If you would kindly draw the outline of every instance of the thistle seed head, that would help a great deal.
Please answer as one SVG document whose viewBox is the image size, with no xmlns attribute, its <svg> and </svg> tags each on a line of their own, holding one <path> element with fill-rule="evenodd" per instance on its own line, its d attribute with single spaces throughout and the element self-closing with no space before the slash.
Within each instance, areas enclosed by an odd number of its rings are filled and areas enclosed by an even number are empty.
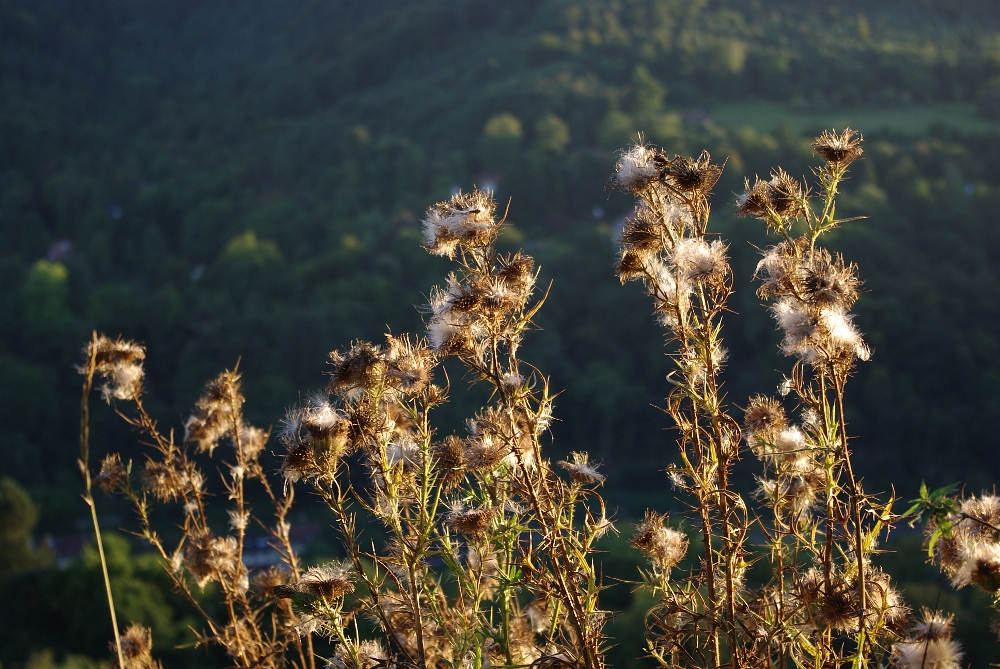
<svg viewBox="0 0 1000 669">
<path fill-rule="evenodd" d="M 647 276 L 647 268 L 652 257 L 648 249 L 632 247 L 623 247 L 617 264 L 616 273 L 622 284 L 630 280 L 639 279 L 645 279 Z"/>
<path fill-rule="evenodd" d="M 477 189 L 470 193 L 458 193 L 447 201 L 441 202 L 428 209 L 423 222 L 424 247 L 431 254 L 453 258 L 459 246 L 471 248 L 485 246 L 492 242 L 496 233 L 496 225 L 493 215 L 497 204 L 489 193 Z"/>
<path fill-rule="evenodd" d="M 155 498 L 161 501 L 171 501 L 181 498 L 189 488 L 189 481 L 187 476 L 179 469 L 178 464 L 171 460 L 167 461 L 157 461 L 148 458 L 143 473 L 143 483 L 144 489 L 151 493 Z"/>
<path fill-rule="evenodd" d="M 347 642 L 336 647 L 333 657 L 325 664 L 326 669 L 374 669 L 388 665 L 389 657 L 381 642 L 367 640 L 358 642 L 347 637 Z"/>
<path fill-rule="evenodd" d="M 493 508 L 476 508 L 466 507 L 460 503 L 456 503 L 451 508 L 444 521 L 455 530 L 463 534 L 474 537 L 483 536 L 490 528 L 496 514 Z"/>
<path fill-rule="evenodd" d="M 128 480 L 127 472 L 118 453 L 109 453 L 102 461 L 100 470 L 93 480 L 105 494 L 111 494 L 119 490 Z"/>
<path fill-rule="evenodd" d="M 992 594 L 1000 592 L 1000 544 L 964 537 L 959 541 L 958 548 L 960 562 L 951 579 L 952 583 L 957 589 L 968 585 L 975 585 Z"/>
<path fill-rule="evenodd" d="M 200 588 L 204 588 L 211 580 L 216 580 L 221 576 L 230 576 L 234 574 L 239 562 L 238 547 L 237 540 L 233 537 L 215 537 L 210 534 L 190 535 L 184 549 L 184 565 L 195 579 Z"/>
<path fill-rule="evenodd" d="M 644 520 L 636 527 L 636 533 L 631 541 L 633 545 L 646 553 L 655 565 L 665 572 L 678 564 L 686 554 L 688 546 L 688 539 L 684 534 L 665 525 L 666 516 L 647 510 Z"/>
<path fill-rule="evenodd" d="M 800 292 L 808 303 L 820 307 L 837 307 L 848 309 L 857 301 L 860 282 L 856 276 L 856 266 L 844 264 L 843 257 L 838 253 L 834 258 L 824 249 L 817 249 L 810 259 L 801 266 L 796 279 L 801 286 Z"/>
<path fill-rule="evenodd" d="M 708 242 L 700 238 L 686 238 L 677 242 L 671 252 L 671 259 L 680 276 L 687 280 L 704 282 L 710 285 L 718 284 L 723 280 L 728 270 L 728 264 L 726 254 L 727 246 L 719 240 Z"/>
<path fill-rule="evenodd" d="M 787 418 L 783 407 L 779 401 L 773 398 L 757 395 L 750 400 L 744 414 L 744 424 L 748 439 L 754 442 L 774 442 L 779 432 L 784 429 L 787 424 Z"/>
<path fill-rule="evenodd" d="M 648 207 L 642 207 L 637 212 L 635 216 L 626 220 L 620 239 L 621 243 L 624 247 L 656 252 L 662 249 L 664 244 L 664 231 L 662 223 L 656 220 L 655 215 Z"/>
<path fill-rule="evenodd" d="M 240 375 L 235 372 L 227 370 L 207 384 L 204 392 L 196 403 L 192 414 L 185 423 L 185 442 L 194 443 L 199 452 L 207 453 L 211 455 L 221 439 L 228 438 L 235 444 L 234 434 L 242 430 L 242 417 L 240 413 L 244 400 L 240 386 Z"/>
<path fill-rule="evenodd" d="M 455 435 L 449 435 L 441 442 L 435 444 L 433 450 L 436 463 L 436 468 L 439 474 L 439 481 L 443 491 L 447 493 L 459 485 L 465 480 L 467 466 L 466 457 L 466 446 L 464 441 Z"/>
<path fill-rule="evenodd" d="M 301 577 L 296 587 L 299 592 L 310 594 L 327 602 L 333 602 L 354 591 L 354 575 L 353 566 L 347 563 L 332 562 L 326 565 L 313 567 L 307 570 Z"/>
<path fill-rule="evenodd" d="M 623 152 L 617 165 L 615 175 L 612 182 L 612 188 L 635 194 L 640 192 L 658 177 L 666 162 L 666 158 L 655 149 L 643 144 L 636 144 Z"/>
<path fill-rule="evenodd" d="M 676 156 L 666 163 L 661 178 L 670 185 L 681 192 L 700 195 L 706 195 L 720 178 L 722 171 L 721 167 L 711 163 L 711 156 L 707 151 L 703 151 L 697 159 L 681 156 Z"/>
<path fill-rule="evenodd" d="M 953 614 L 945 614 L 925 607 L 922 610 L 922 616 L 920 621 L 916 622 L 912 628 L 912 635 L 915 640 L 932 641 L 951 638 L 952 633 L 954 616 Z"/>
<path fill-rule="evenodd" d="M 745 192 L 737 198 L 737 205 L 736 210 L 738 215 L 742 217 L 749 216 L 766 219 L 770 211 L 771 206 L 771 202 L 769 190 L 769 183 L 761 180 L 757 178 L 752 187 L 747 179 L 745 182 Z"/>
<path fill-rule="evenodd" d="M 804 215 L 808 193 L 799 181 L 789 175 L 783 169 L 779 168 L 772 173 L 772 178 L 767 184 L 767 195 L 771 208 L 776 215 L 783 219 L 794 219 Z"/>
<path fill-rule="evenodd" d="M 959 643 L 951 639 L 903 641 L 894 645 L 891 658 L 892 663 L 900 669 L 960 669 L 963 654 Z"/>
<path fill-rule="evenodd" d="M 122 656 L 125 665 L 122 669 L 154 669 L 160 665 L 152 658 L 152 635 L 151 630 L 139 624 L 131 624 L 120 637 Z M 112 641 L 109 645 L 111 651 L 117 655 L 117 646 Z"/>
<path fill-rule="evenodd" d="M 496 275 L 499 281 L 518 296 L 518 300 L 526 300 L 532 289 L 536 280 L 534 259 L 520 251 L 512 256 L 501 258 L 498 263 L 499 267 Z"/>
<path fill-rule="evenodd" d="M 142 381 L 144 374 L 143 363 L 145 356 L 145 348 L 140 344 L 118 338 L 113 340 L 101 334 L 97 339 L 86 346 L 83 351 L 83 358 L 88 361 L 93 354 L 95 362 L 95 373 L 106 381 L 101 388 L 102 397 L 109 403 L 112 399 L 133 400 L 142 392 Z M 87 373 L 87 364 L 77 368 L 80 373 Z"/>
<path fill-rule="evenodd" d="M 328 390 L 343 395 L 347 395 L 357 389 L 370 390 L 375 389 L 383 381 L 385 373 L 385 364 L 382 359 L 381 352 L 377 347 L 367 342 L 359 341 L 353 343 L 350 349 L 345 354 L 335 350 L 329 354 L 330 362 L 332 368 L 330 372 L 331 379 Z"/>
<path fill-rule="evenodd" d="M 585 452 L 571 452 L 571 461 L 558 461 L 559 466 L 568 472 L 570 476 L 575 482 L 583 484 L 598 484 L 603 483 L 606 477 L 599 473 L 594 465 L 589 464 L 589 455 Z"/>
<path fill-rule="evenodd" d="M 845 128 L 842 133 L 824 131 L 813 143 L 812 147 L 815 152 L 821 155 L 828 164 L 834 167 L 845 167 L 858 158 L 864 153 L 861 144 L 864 138 L 849 128 Z"/>
<path fill-rule="evenodd" d="M 1000 540 L 1000 534 L 995 528 L 1000 527 L 1000 497 L 993 495 L 983 495 L 978 497 L 972 496 L 963 501 L 960 511 L 965 516 L 961 521 L 961 530 L 970 536 L 995 541 Z"/>
</svg>

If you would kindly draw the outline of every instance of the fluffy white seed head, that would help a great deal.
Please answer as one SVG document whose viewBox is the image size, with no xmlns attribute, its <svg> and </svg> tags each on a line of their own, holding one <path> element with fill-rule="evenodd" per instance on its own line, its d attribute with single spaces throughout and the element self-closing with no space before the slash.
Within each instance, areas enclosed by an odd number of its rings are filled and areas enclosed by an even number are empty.
<svg viewBox="0 0 1000 669">
<path fill-rule="evenodd" d="M 655 161 L 657 154 L 655 150 L 645 145 L 636 144 L 623 153 L 617 165 L 615 178 L 618 185 L 623 189 L 630 192 L 636 192 L 646 187 L 654 179 L 658 176 L 661 168 Z"/>
</svg>

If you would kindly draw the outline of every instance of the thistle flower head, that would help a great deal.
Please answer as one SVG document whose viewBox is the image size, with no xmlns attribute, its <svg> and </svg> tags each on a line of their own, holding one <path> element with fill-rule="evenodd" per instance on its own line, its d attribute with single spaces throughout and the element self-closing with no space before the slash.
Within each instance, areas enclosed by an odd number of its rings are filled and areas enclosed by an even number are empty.
<svg viewBox="0 0 1000 669">
<path fill-rule="evenodd" d="M 845 167 L 858 158 L 864 153 L 861 144 L 863 138 L 850 128 L 845 128 L 842 133 L 824 131 L 814 142 L 812 147 L 815 152 L 821 155 L 828 164 L 834 167 Z"/>
<path fill-rule="evenodd" d="M 445 518 L 445 522 L 455 530 L 461 533 L 474 537 L 479 537 L 485 534 L 489 530 L 496 513 L 495 509 L 482 507 L 478 508 L 468 507 L 456 501 Z"/>
<path fill-rule="evenodd" d="M 296 587 L 299 592 L 307 593 L 329 602 L 340 599 L 354 590 L 354 575 L 353 566 L 347 563 L 332 562 L 326 565 L 309 568 L 301 577 Z"/>
<path fill-rule="evenodd" d="M 792 177 L 782 169 L 780 167 L 772 173 L 772 179 L 767 183 L 766 192 L 772 211 L 779 217 L 783 219 L 794 219 L 803 215 L 805 211 L 805 202 L 808 195 L 806 190 L 799 181 Z"/>
<path fill-rule="evenodd" d="M 656 149 L 643 144 L 636 144 L 623 152 L 617 165 L 612 184 L 615 188 L 631 193 L 637 193 L 641 191 L 657 178 L 667 161 Z"/>
<path fill-rule="evenodd" d="M 807 303 L 821 307 L 837 307 L 848 309 L 857 301 L 860 282 L 856 276 L 856 267 L 852 265 L 845 265 L 843 258 L 839 253 L 834 258 L 824 249 L 817 249 L 801 267 L 796 278 L 801 286 L 801 293 Z"/>
<path fill-rule="evenodd" d="M 701 238 L 686 238 L 677 242 L 671 252 L 671 259 L 679 274 L 688 280 L 697 281 L 703 281 L 709 284 L 717 283 L 723 279 L 728 269 L 726 253 L 727 248 L 725 244 L 718 240 L 707 242 Z"/>
<path fill-rule="evenodd" d="M 496 233 L 496 226 L 493 216 L 497 204 L 489 193 L 477 189 L 470 193 L 458 193 L 447 201 L 439 203 L 429 208 L 423 220 L 424 247 L 430 254 L 453 258 L 459 245 L 474 247 L 488 244 Z"/>
<path fill-rule="evenodd" d="M 755 442 L 773 442 L 780 431 L 784 429 L 787 424 L 787 418 L 783 407 L 779 401 L 773 398 L 757 395 L 750 400 L 744 414 L 744 423 L 748 440 Z"/>
<path fill-rule="evenodd" d="M 94 477 L 93 482 L 97 484 L 105 494 L 110 494 L 116 491 L 128 481 L 127 472 L 118 453 L 110 453 L 102 460 L 100 472 Z"/>
<path fill-rule="evenodd" d="M 466 446 L 463 440 L 454 435 L 449 435 L 441 442 L 435 444 L 433 450 L 435 461 L 435 468 L 439 476 L 439 482 L 444 492 L 449 492 L 459 485 L 465 478 L 468 464 L 466 460 Z"/>
<path fill-rule="evenodd" d="M 368 640 L 358 642 L 348 637 L 346 643 L 338 645 L 333 655 L 326 664 L 326 669 L 375 669 L 379 667 L 386 666 L 389 658 L 385 649 L 381 642 Z"/>
<path fill-rule="evenodd" d="M 562 460 L 558 462 L 559 466 L 568 472 L 571 478 L 578 483 L 587 484 L 596 484 L 603 483 L 606 477 L 599 473 L 594 465 L 589 464 L 589 455 L 585 452 L 571 452 L 571 461 Z"/>
<path fill-rule="evenodd" d="M 695 159 L 683 156 L 676 156 L 667 162 L 662 174 L 663 180 L 680 192 L 703 195 L 708 193 L 718 180 L 722 172 L 722 168 L 712 163 L 710 154 L 703 150 L 699 157 Z"/>
<path fill-rule="evenodd" d="M 665 525 L 666 516 L 647 510 L 644 520 L 636 527 L 636 533 L 630 542 L 635 546 L 647 554 L 651 560 L 661 571 L 665 572 L 678 564 L 686 554 L 688 546 L 688 539 L 683 533 Z"/>
<path fill-rule="evenodd" d="M 154 669 L 160 665 L 152 658 L 152 631 L 140 624 L 131 624 L 120 637 L 121 648 L 124 665 L 121 669 Z M 116 645 L 113 641 L 109 646 L 111 651 L 117 653 Z"/>
<path fill-rule="evenodd" d="M 145 356 L 145 349 L 142 345 L 119 338 L 113 340 L 101 334 L 97 339 L 86 346 L 83 351 L 84 359 L 88 361 L 93 355 L 95 362 L 95 373 L 104 380 L 101 390 L 103 399 L 110 403 L 111 399 L 128 400 L 135 399 L 141 392 L 144 373 L 143 364 Z M 87 373 L 87 364 L 77 368 L 80 373 Z"/>
</svg>

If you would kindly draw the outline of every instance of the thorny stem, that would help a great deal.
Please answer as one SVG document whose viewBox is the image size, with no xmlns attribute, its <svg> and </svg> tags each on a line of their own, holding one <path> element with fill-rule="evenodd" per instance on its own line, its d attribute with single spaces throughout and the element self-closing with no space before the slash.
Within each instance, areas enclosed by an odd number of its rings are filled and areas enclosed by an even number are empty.
<svg viewBox="0 0 1000 669">
<path fill-rule="evenodd" d="M 92 482 L 89 467 L 89 402 L 96 365 L 98 335 L 93 330 L 89 352 L 89 358 L 84 373 L 81 403 L 81 416 L 80 439 L 81 456 L 79 464 L 85 483 L 84 501 L 89 507 L 98 550 L 113 629 L 116 650 L 120 668 L 125 667 L 124 658 L 105 552 L 96 511 L 96 505 L 92 493 Z"/>
<path fill-rule="evenodd" d="M 839 419 L 839 433 L 841 442 L 842 456 L 848 477 L 851 511 L 854 526 L 855 556 L 857 562 L 858 576 L 859 620 L 858 655 L 861 664 L 865 664 L 864 659 L 864 651 L 867 639 L 865 627 L 865 618 L 867 605 L 866 596 L 865 569 L 863 551 L 863 530 L 860 514 L 860 503 L 861 493 L 854 474 L 849 451 L 844 408 L 844 378 L 838 374 L 835 378 L 837 404 Z"/>
<path fill-rule="evenodd" d="M 365 571 L 355 534 L 353 520 L 346 512 L 343 505 L 343 492 L 339 482 L 334 475 L 329 478 L 326 485 L 318 486 L 319 492 L 337 519 L 337 527 L 342 537 L 342 543 L 350 556 L 356 572 L 364 584 L 372 603 L 372 610 L 386 632 L 386 637 L 396 642 L 397 646 L 412 664 L 414 659 L 403 645 L 398 642 L 394 627 L 388 619 L 382 607 L 379 589 L 377 584 L 373 583 Z"/>
<path fill-rule="evenodd" d="M 726 604 L 727 634 L 733 666 L 740 666 L 739 647 L 736 640 L 735 597 L 733 577 L 737 549 L 733 544 L 728 495 L 729 453 L 723 446 L 723 435 L 719 414 L 718 389 L 715 364 L 712 353 L 715 343 L 714 310 L 710 311 L 705 298 L 704 287 L 700 286 L 699 296 L 702 313 L 702 352 L 706 366 L 706 379 L 708 387 L 705 402 L 705 408 L 710 414 L 715 439 L 714 444 L 719 470 L 719 479 L 718 504 L 723 530 L 723 549 L 726 562 L 725 572 L 727 592 Z"/>
</svg>

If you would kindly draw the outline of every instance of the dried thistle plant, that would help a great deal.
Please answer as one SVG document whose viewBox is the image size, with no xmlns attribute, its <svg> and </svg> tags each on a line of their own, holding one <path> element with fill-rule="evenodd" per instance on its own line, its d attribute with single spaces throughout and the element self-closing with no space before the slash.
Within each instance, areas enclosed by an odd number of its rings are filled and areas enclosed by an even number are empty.
<svg viewBox="0 0 1000 669">
<path fill-rule="evenodd" d="M 331 354 L 329 397 L 317 397 L 290 412 L 280 437 L 286 448 L 283 471 L 288 481 L 307 480 L 322 496 L 333 513 L 357 584 L 351 599 L 324 600 L 322 610 L 309 610 L 318 631 L 337 643 L 335 663 L 358 668 L 374 661 L 429 667 L 538 664 L 601 667 L 604 613 L 597 608 L 599 577 L 590 559 L 594 541 L 611 527 L 595 489 L 604 479 L 582 453 L 561 464 L 571 480 L 559 478 L 541 452 L 540 439 L 551 422 L 552 398 L 546 378 L 518 358 L 519 345 L 543 299 L 532 300 L 537 274 L 532 258 L 524 254 L 500 255 L 495 248 L 500 226 L 491 195 L 478 190 L 433 206 L 423 220 L 425 249 L 458 263 L 443 287 L 432 289 L 427 306 L 427 340 L 388 335 L 382 344 L 359 342 Z M 447 399 L 448 389 L 434 383 L 435 368 L 449 355 L 458 359 L 478 382 L 492 386 L 492 401 L 468 421 L 468 435 L 439 437 L 432 428 L 431 412 Z M 361 613 L 377 623 L 387 643 L 367 651 L 348 625 Z M 383 547 L 364 548 L 356 509 L 373 519 L 389 538 Z M 351 484 L 351 467 L 363 469 L 366 486 Z M 442 561 L 444 570 L 429 567 Z"/>
<path fill-rule="evenodd" d="M 732 285 L 725 244 L 710 238 L 708 192 L 721 173 L 705 152 L 697 159 L 669 156 L 643 143 L 623 152 L 611 185 L 638 197 L 636 212 L 622 229 L 618 278 L 642 281 L 675 348 L 666 409 L 678 429 L 679 462 L 668 469 L 675 486 L 690 495 L 702 553 L 687 577 L 671 578 L 678 541 L 667 551 L 667 530 L 656 513 L 648 515 L 633 543 L 649 554 L 651 567 L 644 579 L 662 598 L 648 617 L 648 652 L 664 666 L 720 667 L 876 665 L 887 659 L 908 612 L 887 576 L 870 563 L 877 539 L 892 518 L 890 505 L 865 494 L 853 471 L 844 413 L 844 388 L 856 362 L 870 356 L 849 311 L 859 295 L 856 268 L 816 244 L 822 235 L 843 222 L 835 217 L 836 195 L 849 165 L 863 153 L 854 131 L 822 134 L 812 147 L 826 162 L 815 170 L 817 195 L 779 167 L 767 181 L 756 179 L 737 200 L 737 214 L 762 219 L 783 241 L 766 249 L 756 271 L 759 289 L 783 335 L 781 351 L 795 361 L 781 392 L 782 399 L 792 393 L 799 406 L 801 425 L 790 424 L 781 398 L 753 397 L 745 409 L 743 430 L 729 415 L 722 401 L 720 373 L 727 356 L 721 342 L 721 320 Z M 730 473 L 744 442 L 764 466 L 755 505 L 730 487 Z M 767 538 L 772 578 L 753 592 L 745 586 L 747 535 L 754 528 Z"/>
<path fill-rule="evenodd" d="M 96 374 L 105 380 L 101 395 L 109 402 L 117 400 L 129 403 L 133 411 L 118 409 L 118 413 L 143 435 L 150 449 L 139 481 L 133 481 L 131 462 L 125 464 L 118 453 L 107 454 L 93 480 L 106 492 L 123 494 L 132 502 L 139 520 L 141 536 L 158 552 L 176 590 L 183 594 L 201 616 L 205 626 L 197 635 L 197 644 L 223 647 L 235 667 L 291 667 L 315 669 L 311 638 L 299 635 L 300 621 L 289 603 L 274 598 L 275 585 L 302 572 L 291 544 L 287 516 L 295 497 L 290 487 L 283 495 L 273 488 L 259 460 L 269 433 L 245 423 L 239 373 L 227 371 L 208 384 L 186 424 L 183 443 L 175 444 L 173 430 L 164 435 L 146 409 L 142 397 L 144 348 L 138 344 L 96 335 L 84 352 L 85 398 Z M 265 528 L 289 575 L 272 571 L 252 575 L 244 560 L 246 532 L 252 520 Z M 211 458 L 220 444 L 227 446 L 216 465 L 227 500 L 228 528 L 214 527 L 209 519 L 208 481 L 197 457 Z M 116 645 L 119 666 L 133 668 L 158 666 L 149 654 L 152 642 L 149 630 L 132 625 Z M 170 546 L 152 526 L 152 503 L 178 506 L 181 538 Z M 246 484 L 257 483 L 271 502 L 274 514 L 270 522 L 253 515 L 246 501 Z M 202 604 L 198 590 L 211 583 L 217 584 L 221 617 L 212 616 Z"/>
<path fill-rule="evenodd" d="M 151 445 L 140 484 L 133 485 L 130 463 L 111 453 L 88 483 L 127 495 L 137 509 L 142 535 L 159 552 L 176 587 L 205 618 L 197 642 L 221 646 L 237 667 L 315 667 L 314 634 L 334 644 L 328 667 L 359 669 L 382 667 L 604 667 L 606 613 L 597 604 L 602 587 L 593 544 L 613 527 L 597 489 L 606 480 L 584 452 L 574 452 L 555 469 L 540 445 L 552 421 L 553 394 L 546 376 L 519 357 L 520 346 L 546 296 L 537 297 L 535 260 L 522 252 L 504 255 L 495 248 L 501 226 L 491 194 L 477 190 L 432 206 L 423 220 L 424 248 L 455 263 L 455 269 L 428 295 L 425 338 L 388 334 L 381 343 L 360 342 L 330 354 L 329 387 L 288 412 L 280 431 L 282 487 L 272 482 L 259 459 L 270 434 L 244 422 L 239 374 L 228 370 L 210 383 L 185 425 L 182 444 L 161 432 L 142 404 L 142 346 L 96 337 L 87 351 L 85 397 L 97 375 L 104 378 L 103 397 L 132 405 L 122 415 Z M 675 349 L 666 409 L 678 429 L 679 461 L 667 470 L 674 485 L 690 497 L 696 536 L 670 526 L 666 516 L 649 510 L 631 542 L 650 558 L 643 580 L 660 598 L 647 617 L 649 655 L 666 667 L 865 667 L 891 661 L 910 668 L 923 644 L 923 666 L 956 667 L 960 651 L 950 636 L 950 621 L 931 611 L 905 637 L 907 610 L 887 576 L 871 564 L 877 539 L 893 518 L 890 505 L 865 494 L 852 469 L 844 412 L 844 390 L 856 362 L 870 356 L 850 313 L 860 286 L 855 267 L 816 243 L 842 221 L 834 217 L 838 186 L 863 149 L 853 132 L 821 135 L 813 146 L 826 162 L 816 170 L 817 195 L 781 169 L 747 186 L 736 212 L 761 219 L 783 240 L 765 250 L 756 275 L 782 337 L 781 351 L 795 361 L 778 397 L 753 397 L 740 424 L 726 408 L 720 375 L 727 358 L 720 329 L 733 281 L 725 244 L 709 232 L 709 193 L 722 173 L 707 153 L 686 159 L 640 143 L 622 154 L 612 185 L 637 197 L 637 209 L 622 230 L 618 277 L 642 282 Z M 939 552 L 965 541 L 971 547 L 949 567 L 954 582 L 1000 589 L 1000 534 L 983 498 L 973 512 L 952 504 L 935 517 L 949 526 Z M 291 547 L 287 517 L 298 484 L 317 492 L 329 508 L 347 558 L 305 569 Z M 437 381 L 440 364 L 452 356 L 492 395 L 468 423 L 465 435 L 436 433 L 432 417 L 451 390 Z M 243 559 L 246 532 L 252 521 L 267 529 L 286 569 L 251 574 Z M 210 525 L 203 463 L 216 457 L 230 525 L 224 529 Z M 122 666 L 152 666 L 148 632 L 130 629 L 116 647 Z M 743 450 L 751 452 L 763 465 L 756 496 L 744 497 L 729 481 Z M 169 547 L 154 529 L 149 512 L 153 501 L 179 508 L 183 537 Z M 752 531 L 763 537 L 772 577 L 754 590 L 746 585 Z M 274 509 L 269 522 L 251 513 L 245 485 L 259 486 Z M 217 582 L 222 618 L 209 616 L 195 592 Z M 791 394 L 798 402 L 799 424 L 790 421 L 784 405 Z M 992 527 L 993 535 L 962 525 L 967 517 Z M 126 636 L 143 648 L 128 665 Z"/>
<path fill-rule="evenodd" d="M 924 533 L 928 559 L 936 565 L 954 588 L 959 589 L 973 585 L 992 597 L 991 607 L 996 611 L 1000 610 L 1000 498 L 994 494 L 970 495 L 958 494 L 954 485 L 931 491 L 923 484 L 918 498 L 903 516 L 911 518 L 911 526 L 924 519 Z M 960 655 L 954 643 L 942 644 L 942 658 L 952 658 L 953 665 L 940 664 L 944 666 L 956 666 Z M 992 631 L 1000 638 L 1000 621 L 994 620 Z M 950 619 L 947 619 L 948 636 L 943 638 L 950 639 Z M 949 649 L 954 649 L 956 653 L 945 653 Z"/>
<path fill-rule="evenodd" d="M 594 542 L 612 528 L 597 490 L 605 478 L 583 452 L 557 464 L 567 473 L 560 477 L 542 453 L 541 441 L 552 420 L 552 395 L 547 377 L 518 357 L 519 346 L 545 296 L 534 299 L 537 272 L 533 259 L 522 252 L 502 256 L 495 248 L 501 225 L 491 194 L 476 190 L 433 206 L 424 218 L 425 248 L 455 261 L 458 267 L 429 296 L 426 339 L 388 335 L 381 343 L 355 342 L 347 350 L 331 352 L 328 390 L 289 411 L 281 428 L 283 495 L 278 493 L 258 460 L 269 434 L 244 423 L 238 373 L 226 372 L 210 383 L 186 424 L 181 445 L 160 431 L 142 405 L 142 347 L 126 341 L 123 346 L 141 355 L 109 362 L 104 398 L 131 402 L 135 412 L 121 415 L 144 434 L 152 447 L 139 488 L 133 488 L 129 468 L 116 453 L 107 456 L 94 480 L 104 489 L 121 491 L 135 503 L 144 537 L 159 551 L 176 586 L 204 616 L 206 626 L 198 642 L 222 646 L 238 667 L 316 666 L 311 635 L 322 635 L 335 645 L 327 666 L 359 669 L 383 666 L 480 668 L 488 665 L 603 668 L 605 612 L 599 609 L 600 575 L 593 562 Z M 296 483 L 309 485 L 328 505 L 347 557 L 345 561 L 303 570 L 290 545 L 287 517 Z M 432 411 L 447 400 L 448 388 L 434 383 L 437 367 L 449 356 L 459 359 L 476 382 L 490 385 L 491 401 L 468 420 L 467 434 L 439 436 L 432 427 Z M 252 575 L 242 559 L 245 531 L 252 520 L 267 527 L 247 506 L 244 486 L 251 481 L 262 487 L 275 510 L 269 532 L 287 570 Z M 224 454 L 219 476 L 229 499 L 229 532 L 213 529 L 208 522 L 206 481 L 198 461 Z M 176 546 L 167 546 L 151 525 L 151 500 L 180 506 L 183 536 Z M 194 588 L 217 582 L 226 619 L 216 621 L 200 607 Z M 359 615 L 373 622 L 381 638 L 362 640 Z M 369 526 L 388 539 L 380 546 L 361 537 Z"/>
</svg>

